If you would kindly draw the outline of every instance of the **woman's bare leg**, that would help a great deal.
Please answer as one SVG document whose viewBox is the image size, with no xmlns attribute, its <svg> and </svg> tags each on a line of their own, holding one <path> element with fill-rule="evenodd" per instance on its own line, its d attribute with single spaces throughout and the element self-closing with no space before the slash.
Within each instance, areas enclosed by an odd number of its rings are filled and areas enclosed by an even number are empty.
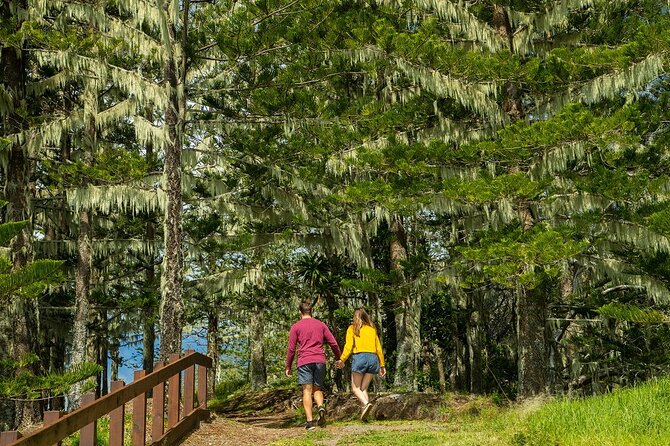
<svg viewBox="0 0 670 446">
<path fill-rule="evenodd" d="M 360 389 L 364 396 L 365 400 L 365 402 L 369 402 L 369 396 L 367 390 L 374 376 L 374 374 L 368 373 L 366 373 L 362 378 Z"/>
<path fill-rule="evenodd" d="M 352 391 L 357 398 L 358 398 L 362 405 L 366 405 L 369 402 L 366 393 L 362 391 L 361 387 L 364 379 L 364 374 L 356 372 L 351 372 Z"/>
</svg>

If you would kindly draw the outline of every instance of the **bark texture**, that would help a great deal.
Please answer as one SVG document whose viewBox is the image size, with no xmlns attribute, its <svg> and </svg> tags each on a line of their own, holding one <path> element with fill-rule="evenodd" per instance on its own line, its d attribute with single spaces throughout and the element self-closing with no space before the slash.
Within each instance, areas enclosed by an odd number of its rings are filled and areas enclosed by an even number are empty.
<svg viewBox="0 0 670 446">
<path fill-rule="evenodd" d="M 257 390 L 267 385 L 267 376 L 263 338 L 264 338 L 263 321 L 263 310 L 260 306 L 256 306 L 251 312 L 250 317 L 249 333 L 250 345 L 250 378 L 252 390 Z"/>
<path fill-rule="evenodd" d="M 417 376 L 422 347 L 420 336 L 421 298 L 419 294 L 403 291 L 396 306 L 395 316 L 397 343 L 397 352 L 396 367 L 394 377 L 394 386 L 402 387 L 412 390 L 417 390 L 418 386 Z M 390 227 L 391 233 L 390 251 L 391 269 L 395 274 L 400 283 L 404 283 L 404 276 L 402 264 L 407 258 L 407 238 L 401 219 L 396 217 L 392 222 Z"/>
<path fill-rule="evenodd" d="M 184 120 L 184 87 L 179 72 L 180 66 L 183 71 L 185 67 L 182 44 L 176 38 L 176 28 L 170 16 L 170 1 L 165 1 L 162 12 L 166 25 L 163 40 L 168 49 L 164 64 L 164 77 L 168 94 L 168 106 L 164 116 L 168 140 L 165 145 L 164 162 L 164 186 L 167 200 L 164 223 L 164 250 L 162 284 L 162 295 L 160 311 L 160 358 L 167 361 L 169 355 L 181 352 L 184 307 L 183 298 L 183 275 L 184 257 L 182 247 L 182 215 L 181 164 L 182 139 Z M 187 0 L 183 7 L 187 19 L 189 6 Z M 186 32 L 187 24 L 182 22 L 182 32 Z"/>
</svg>

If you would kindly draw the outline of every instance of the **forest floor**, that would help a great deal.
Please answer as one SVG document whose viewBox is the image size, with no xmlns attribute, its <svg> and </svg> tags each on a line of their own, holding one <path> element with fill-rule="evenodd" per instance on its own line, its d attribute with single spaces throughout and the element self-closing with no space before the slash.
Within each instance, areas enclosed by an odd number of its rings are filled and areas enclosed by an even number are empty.
<svg viewBox="0 0 670 446">
<path fill-rule="evenodd" d="M 345 424 L 340 423 L 327 425 L 314 431 L 306 432 L 303 426 L 292 426 L 282 427 L 276 424 L 276 420 L 271 420 L 272 417 L 260 417 L 256 419 L 230 419 L 216 414 L 210 422 L 201 424 L 201 428 L 192 433 L 183 441 L 182 446 L 216 446 L 220 445 L 251 446 L 269 445 L 276 444 L 282 445 L 297 444 L 313 444 L 325 446 L 337 446 L 343 439 L 379 432 L 385 433 L 401 431 L 405 432 L 417 430 L 417 425 L 411 422 L 394 424 L 377 424 L 373 423 Z M 436 424 L 435 429 L 439 428 Z"/>
<path fill-rule="evenodd" d="M 239 446 L 266 445 L 281 439 L 297 438 L 303 435 L 305 431 L 304 427 L 281 427 L 276 425 L 275 421 L 284 422 L 279 416 L 276 420 L 271 420 L 270 417 L 262 417 L 256 421 L 251 418 L 241 419 L 234 419 L 219 415 L 214 415 L 210 421 L 202 423 L 199 429 L 193 432 L 182 442 L 182 446 L 219 446 L 232 445 Z"/>
<path fill-rule="evenodd" d="M 327 426 L 307 433 L 304 427 L 304 418 L 299 391 L 291 389 L 276 389 L 252 394 L 242 394 L 220 403 L 215 403 L 212 419 L 208 422 L 202 423 L 200 428 L 192 433 L 182 442 L 182 446 L 199 446 L 232 445 L 240 446 L 261 445 L 314 445 L 333 446 L 341 444 L 350 444 L 348 440 L 380 435 L 402 435 L 419 430 L 435 431 L 446 428 L 443 422 L 450 418 L 462 415 L 475 416 L 493 405 L 490 401 L 471 396 L 461 395 L 444 396 L 426 393 L 385 393 L 372 396 L 374 404 L 369 422 L 359 422 L 358 417 L 360 407 L 356 399 L 347 394 L 326 395 L 326 404 L 329 409 Z"/>
</svg>

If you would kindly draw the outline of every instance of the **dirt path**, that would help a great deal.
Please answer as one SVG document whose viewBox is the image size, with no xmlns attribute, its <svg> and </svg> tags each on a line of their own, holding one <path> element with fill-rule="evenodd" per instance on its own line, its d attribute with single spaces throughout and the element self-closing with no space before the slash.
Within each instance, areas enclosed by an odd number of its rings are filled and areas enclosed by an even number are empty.
<svg viewBox="0 0 670 446">
<path fill-rule="evenodd" d="M 251 446 L 267 445 L 281 439 L 300 438 L 306 433 L 304 427 L 292 425 L 292 420 L 283 415 L 262 417 L 258 416 L 233 419 L 216 416 L 209 423 L 202 423 L 200 429 L 192 433 L 182 442 L 180 446 L 216 446 L 220 445 Z M 377 424 L 373 423 L 359 424 L 354 423 L 342 425 L 329 425 L 323 429 L 328 433 L 327 437 L 317 441 L 324 446 L 334 446 L 344 437 L 382 430 L 403 431 L 416 429 L 416 424 Z"/>
<path fill-rule="evenodd" d="M 237 420 L 214 416 L 211 422 L 201 423 L 200 428 L 189 435 L 181 444 L 181 446 L 215 446 L 224 445 L 247 446 L 267 445 L 274 441 L 284 438 L 294 438 L 304 435 L 304 427 L 266 427 L 262 424 L 255 424 L 243 423 Z M 270 422 L 271 426 L 274 424 Z"/>
<path fill-rule="evenodd" d="M 245 394 L 230 399 L 218 408 L 225 417 L 214 415 L 210 422 L 201 424 L 201 428 L 192 433 L 182 442 L 181 446 L 210 446 L 227 445 L 236 446 L 267 445 L 280 439 L 303 438 L 306 432 L 302 424 L 296 425 L 296 409 L 302 405 L 299 392 L 295 389 L 274 389 L 267 391 Z M 371 416 L 374 421 L 367 423 L 358 422 L 330 424 L 324 429 L 318 428 L 319 435 L 309 437 L 322 446 L 334 446 L 343 438 L 380 430 L 387 431 L 401 431 L 416 430 L 417 426 L 416 421 L 421 420 L 423 428 L 438 427 L 443 419 L 438 419 L 434 416 L 448 404 L 454 410 L 465 410 L 474 399 L 469 397 L 452 397 L 447 404 L 442 395 L 422 393 L 381 393 L 375 395 L 375 401 Z M 326 404 L 330 407 L 328 420 L 356 420 L 360 411 L 357 399 L 349 394 L 328 394 Z"/>
</svg>

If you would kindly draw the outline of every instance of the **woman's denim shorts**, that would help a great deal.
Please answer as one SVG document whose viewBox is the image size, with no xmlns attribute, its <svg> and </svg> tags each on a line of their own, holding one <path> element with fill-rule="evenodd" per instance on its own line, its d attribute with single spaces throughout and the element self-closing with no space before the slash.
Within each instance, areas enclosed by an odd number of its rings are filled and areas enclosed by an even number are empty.
<svg viewBox="0 0 670 446">
<path fill-rule="evenodd" d="M 361 353 L 357 353 L 352 356 L 352 372 L 355 372 L 363 374 L 368 373 L 375 374 L 379 373 L 380 367 L 378 358 L 376 353 L 363 352 Z"/>
</svg>

